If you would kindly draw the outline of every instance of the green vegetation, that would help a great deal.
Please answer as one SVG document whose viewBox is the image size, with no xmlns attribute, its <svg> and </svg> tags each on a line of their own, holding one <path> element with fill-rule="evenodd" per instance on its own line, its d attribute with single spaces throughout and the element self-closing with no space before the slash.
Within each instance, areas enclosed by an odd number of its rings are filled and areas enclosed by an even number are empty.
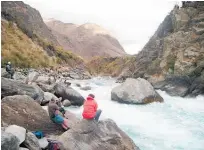
<svg viewBox="0 0 204 150">
<path fill-rule="evenodd" d="M 167 56 L 167 70 L 171 69 L 173 72 L 171 73 L 174 73 L 174 69 L 176 58 L 176 56 L 172 54 L 171 54 Z"/>
<path fill-rule="evenodd" d="M 1 26 L 2 34 L 2 64 L 4 64 L 9 61 L 10 61 L 17 67 L 29 68 L 30 67 L 34 68 L 45 67 L 52 67 L 57 65 L 58 64 L 67 64 L 71 66 L 78 64 L 83 62 L 83 60 L 79 57 L 68 51 L 64 51 L 62 48 L 54 46 L 48 42 L 46 42 L 39 38 L 34 34 L 33 35 L 31 40 L 27 35 L 26 35 L 15 25 L 11 22 L 7 23 L 9 22 L 2 21 L 2 28 Z M 36 42 L 32 42 L 35 40 L 36 38 Z M 51 55 L 48 53 L 50 51 Z"/>
</svg>

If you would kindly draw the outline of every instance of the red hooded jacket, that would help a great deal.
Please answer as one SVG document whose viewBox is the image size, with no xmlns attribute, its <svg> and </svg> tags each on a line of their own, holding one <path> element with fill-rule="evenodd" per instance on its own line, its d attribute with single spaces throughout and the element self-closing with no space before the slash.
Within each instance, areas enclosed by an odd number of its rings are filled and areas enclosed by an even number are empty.
<svg viewBox="0 0 204 150">
<path fill-rule="evenodd" d="M 82 115 L 84 119 L 93 119 L 96 113 L 98 106 L 96 102 L 93 97 L 88 96 L 84 103 L 83 108 L 84 106 L 84 109 Z"/>
</svg>

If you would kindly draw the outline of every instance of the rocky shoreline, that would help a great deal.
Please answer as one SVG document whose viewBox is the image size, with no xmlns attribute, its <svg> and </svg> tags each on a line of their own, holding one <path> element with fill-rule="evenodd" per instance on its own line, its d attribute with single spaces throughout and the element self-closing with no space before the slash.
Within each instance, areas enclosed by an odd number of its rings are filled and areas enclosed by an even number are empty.
<svg viewBox="0 0 204 150">
<path fill-rule="evenodd" d="M 2 93 L 1 97 L 2 99 L 1 105 L 2 119 L 1 123 L 2 127 L 2 146 L 5 150 L 20 149 L 26 148 L 30 150 L 45 149 L 48 147 L 49 140 L 56 140 L 61 143 L 60 149 L 72 150 L 73 148 L 78 150 L 86 148 L 87 149 L 96 149 L 103 150 L 107 149 L 114 150 L 116 149 L 140 150 L 129 137 L 117 126 L 113 120 L 103 120 L 98 123 L 91 121 L 81 120 L 71 113 L 68 110 L 65 115 L 69 121 L 70 129 L 66 132 L 59 126 L 50 121 L 47 111 L 42 108 L 42 106 L 47 104 L 52 97 L 58 98 L 61 97 L 64 104 L 79 106 L 83 105 L 84 98 L 76 91 L 72 88 L 70 81 L 74 80 L 57 74 L 57 78 L 48 73 L 45 73 L 41 71 L 32 70 L 25 75 L 21 72 L 17 72 L 13 79 L 10 79 L 2 77 L 2 85 L 1 89 Z M 42 131 L 46 136 L 42 139 L 38 139 L 33 135 L 32 131 Z M 91 87 L 81 87 L 81 89 L 90 90 Z M 17 133 L 13 131 L 17 129 L 22 129 Z M 33 143 L 30 146 L 29 143 Z"/>
<path fill-rule="evenodd" d="M 14 142 L 18 149 L 22 144 L 26 142 L 26 136 L 34 137 L 31 132 L 40 130 L 44 132 L 46 136 L 45 141 L 49 140 L 50 136 L 54 140 L 56 140 L 62 143 L 62 148 L 70 150 L 77 146 L 79 150 L 85 147 L 88 149 L 114 149 L 121 150 L 119 149 L 140 150 L 129 137 L 120 129 L 117 126 L 111 119 L 103 120 L 98 123 L 91 121 L 81 120 L 68 111 L 66 113 L 71 129 L 65 132 L 64 133 L 63 129 L 50 121 L 48 114 L 41 106 L 47 105 L 52 98 L 57 98 L 61 97 L 63 105 L 70 106 L 72 105 L 77 106 L 82 106 L 84 101 L 84 97 L 72 88 L 72 84 L 73 78 L 65 77 L 61 74 L 54 73 L 56 76 L 53 75 L 53 71 L 32 70 L 26 74 L 19 71 L 17 72 L 13 79 L 5 78 L 5 71 L 2 75 L 2 85 L 1 89 L 2 93 L 1 95 L 2 101 L 1 105 L 2 117 L 1 125 L 2 125 L 3 146 L 7 149 L 11 149 L 9 142 Z M 123 83 L 111 90 L 111 98 L 113 101 L 117 101 L 121 103 L 136 104 L 147 104 L 153 102 L 164 102 L 163 98 L 154 89 L 165 89 L 170 95 L 173 90 L 172 95 L 177 92 L 181 96 L 185 96 L 190 84 L 186 84 L 186 78 L 179 78 L 179 88 L 177 85 L 177 80 L 169 79 L 168 83 L 164 82 L 152 84 L 153 86 L 146 80 L 141 78 L 135 79 L 127 78 Z M 12 128 L 14 124 L 18 128 L 22 128 L 27 131 L 22 133 L 25 138 L 20 145 L 19 140 L 11 134 L 6 132 L 6 128 Z M 91 90 L 91 87 L 81 87 L 81 85 L 74 83 L 83 90 Z M 42 150 L 43 148 L 39 146 L 39 142 L 35 142 L 35 146 Z M 172 89 L 174 81 L 176 86 Z M 92 76 L 88 76 L 89 80 Z M 38 140 L 30 138 L 30 140 Z M 172 87 L 168 86 L 171 83 Z M 26 143 L 22 145 L 25 147 Z M 81 80 L 84 80 L 82 76 Z M 105 145 L 101 144 L 105 142 Z"/>
</svg>

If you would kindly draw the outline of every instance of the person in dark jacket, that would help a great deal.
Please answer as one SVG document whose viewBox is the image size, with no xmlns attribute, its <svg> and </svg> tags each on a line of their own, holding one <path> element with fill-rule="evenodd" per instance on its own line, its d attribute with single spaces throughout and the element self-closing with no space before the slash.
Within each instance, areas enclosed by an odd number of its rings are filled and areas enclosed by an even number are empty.
<svg viewBox="0 0 204 150">
<path fill-rule="evenodd" d="M 9 78 L 13 79 L 14 71 L 14 69 L 12 67 L 10 62 L 8 62 L 6 66 L 6 70 L 9 74 L 11 77 Z"/>
<path fill-rule="evenodd" d="M 53 98 L 52 98 L 49 103 L 48 107 L 48 111 L 51 121 L 52 121 L 57 124 L 61 124 L 64 129 L 67 130 L 69 129 L 68 122 L 68 120 L 62 116 L 60 114 L 60 107 L 56 104 L 56 100 Z"/>
<path fill-rule="evenodd" d="M 99 109 L 98 110 L 98 105 L 96 101 L 94 100 L 95 96 L 93 94 L 89 94 L 86 100 L 85 101 L 83 106 L 84 108 L 82 115 L 84 119 L 96 119 L 94 120 L 98 121 L 102 111 Z"/>
</svg>

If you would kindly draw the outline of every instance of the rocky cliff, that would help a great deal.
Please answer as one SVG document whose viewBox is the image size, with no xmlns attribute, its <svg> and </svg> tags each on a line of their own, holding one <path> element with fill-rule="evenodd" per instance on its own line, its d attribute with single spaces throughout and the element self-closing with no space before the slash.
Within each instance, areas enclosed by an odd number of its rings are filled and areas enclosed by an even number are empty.
<svg viewBox="0 0 204 150">
<path fill-rule="evenodd" d="M 129 76 L 146 78 L 154 84 L 161 80 L 166 82 L 159 86 L 157 84 L 157 88 L 163 89 L 168 91 L 168 87 L 165 88 L 165 86 L 173 82 L 170 87 L 174 89 L 178 84 L 181 89 L 185 88 L 185 92 L 181 95 L 177 93 L 173 92 L 175 94 L 170 93 L 173 95 L 185 96 L 189 94 L 197 95 L 200 94 L 204 94 L 204 39 L 204 2 L 183 2 L 182 7 L 176 6 L 174 8 L 166 17 L 159 27 L 155 33 L 144 47 L 140 53 L 136 57 L 136 61 L 134 65 L 135 70 Z"/>
<path fill-rule="evenodd" d="M 38 36 L 57 45 L 58 43 L 54 36 L 53 36 L 51 32 L 43 21 L 43 20 L 39 12 L 35 9 L 26 4 L 21 1 L 16 1 L 10 2 L 2 1 L 1 4 L 1 12 L 2 18 L 3 18 L 9 21 L 15 22 L 20 29 L 30 37 L 37 36 Z"/>
<path fill-rule="evenodd" d="M 62 45 L 64 49 L 70 50 L 75 53 L 87 59 L 96 56 L 121 56 L 125 55 L 125 51 L 124 50 L 120 44 L 115 38 L 110 35 L 110 33 L 101 27 L 95 24 L 89 23 L 81 25 L 77 25 L 69 23 L 63 23 L 63 22 L 52 19 L 48 20 L 45 20 L 45 22 L 49 28 L 50 28 L 60 44 Z"/>
<path fill-rule="evenodd" d="M 82 64 L 83 60 L 69 51 L 64 51 L 59 45 L 59 44 L 54 36 L 43 21 L 41 16 L 39 12 L 35 9 L 27 5 L 20 1 L 12 1 L 14 2 L 6 1 L 1 2 L 2 6 L 1 13 L 2 17 L 1 19 L 2 51 L 2 64 L 10 60 L 15 67 L 31 67 L 35 68 L 42 67 L 48 67 L 55 66 L 58 64 L 65 64 L 69 66 L 75 66 L 78 64 Z"/>
</svg>

